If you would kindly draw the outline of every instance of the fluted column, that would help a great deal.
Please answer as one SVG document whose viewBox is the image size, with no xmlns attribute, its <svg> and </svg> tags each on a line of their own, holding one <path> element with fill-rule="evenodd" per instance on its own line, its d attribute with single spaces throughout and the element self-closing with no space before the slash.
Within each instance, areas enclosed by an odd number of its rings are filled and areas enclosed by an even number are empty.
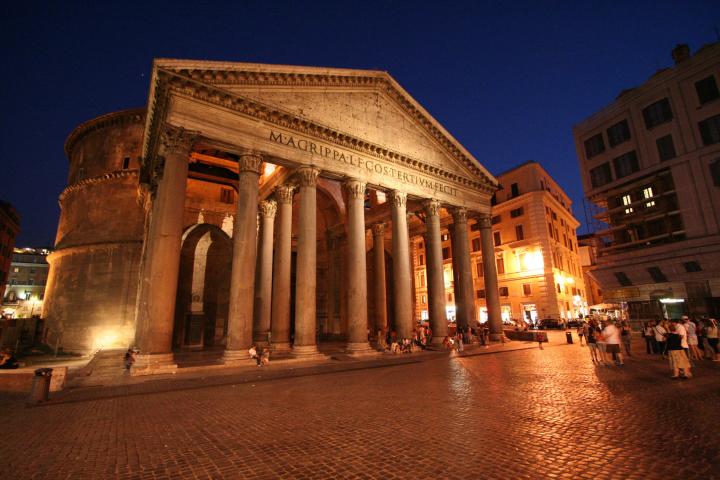
<svg viewBox="0 0 720 480">
<path fill-rule="evenodd" d="M 230 286 L 227 342 L 224 357 L 226 363 L 247 359 L 247 350 L 252 343 L 253 323 L 253 312 L 257 247 L 257 223 L 259 176 L 261 172 L 263 160 L 261 154 L 249 153 L 239 157 L 238 197 L 233 232 L 233 249 Z"/>
<path fill-rule="evenodd" d="M 364 209 L 366 183 L 355 179 L 349 179 L 343 185 L 346 194 L 348 245 L 347 255 L 348 275 L 347 291 L 348 299 L 348 338 L 347 351 L 351 353 L 365 352 L 372 351 L 368 342 L 367 293 L 366 244 Z"/>
<path fill-rule="evenodd" d="M 406 213 L 407 203 L 407 194 L 399 191 L 394 191 L 390 194 L 392 205 L 392 237 L 393 259 L 393 271 L 394 279 L 393 283 L 395 320 L 397 333 L 399 338 L 411 338 L 413 324 L 411 278 L 408 225 Z"/>
<path fill-rule="evenodd" d="M 173 357 L 171 351 L 180 257 L 189 155 L 196 137 L 183 129 L 167 126 L 161 134 L 159 156 L 152 173 L 156 188 L 149 214 L 142 262 L 137 317 L 136 344 L 141 353 L 133 369 L 133 373 L 161 373 L 174 370 Z"/>
<path fill-rule="evenodd" d="M 300 201 L 298 230 L 299 234 L 297 250 L 296 287 L 295 318 L 295 334 L 293 348 L 293 353 L 297 355 L 309 355 L 317 353 L 316 334 L 316 255 L 317 242 L 316 209 L 316 188 L 319 171 L 316 167 L 301 167 L 298 171 Z"/>
<path fill-rule="evenodd" d="M 373 242 L 374 295 L 375 305 L 375 335 L 378 330 L 384 330 L 388 327 L 387 322 L 387 308 L 386 285 L 385 260 L 384 240 L 385 226 L 384 222 L 372 226 Z"/>
<path fill-rule="evenodd" d="M 458 313 L 457 322 L 460 327 L 474 326 L 477 318 L 474 301 L 474 288 L 472 278 L 469 241 L 467 222 L 467 210 L 464 208 L 455 208 L 452 210 L 453 222 L 453 268 L 455 272 L 455 291 L 457 310 Z"/>
<path fill-rule="evenodd" d="M 291 299 L 290 295 L 291 283 L 292 227 L 292 209 L 294 185 L 280 185 L 275 190 L 275 198 L 277 202 L 278 214 L 278 220 L 273 273 L 272 305 L 271 320 L 271 337 L 273 350 L 277 352 L 286 352 L 290 350 L 290 315 Z"/>
<path fill-rule="evenodd" d="M 447 335 L 447 318 L 444 281 L 440 220 L 440 203 L 436 200 L 429 200 L 424 203 L 426 218 L 426 239 L 428 286 L 428 302 L 430 322 L 433 333 L 432 344 L 441 344 Z"/>
<path fill-rule="evenodd" d="M 271 322 L 271 305 L 272 287 L 273 243 L 274 222 L 278 204 L 273 200 L 261 201 L 259 206 L 260 216 L 260 235 L 258 245 L 258 256 L 257 267 L 258 267 L 254 309 L 254 336 L 256 341 L 265 341 L 270 330 Z"/>
<path fill-rule="evenodd" d="M 492 233 L 492 223 L 490 214 L 485 214 L 478 217 L 478 222 L 480 229 L 485 292 L 488 320 L 492 339 L 499 340 L 503 334 L 496 265 L 494 241 Z"/>
</svg>

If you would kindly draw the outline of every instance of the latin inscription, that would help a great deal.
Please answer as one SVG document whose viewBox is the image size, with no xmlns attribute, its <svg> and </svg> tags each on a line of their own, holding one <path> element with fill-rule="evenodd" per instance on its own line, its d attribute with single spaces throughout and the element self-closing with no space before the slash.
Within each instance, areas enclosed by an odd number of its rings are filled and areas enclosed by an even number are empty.
<svg viewBox="0 0 720 480">
<path fill-rule="evenodd" d="M 457 189 L 449 185 L 424 177 L 415 174 L 402 171 L 396 168 L 373 159 L 368 159 L 358 155 L 342 151 L 303 138 L 299 138 L 270 130 L 269 140 L 293 148 L 349 165 L 358 169 L 385 176 L 409 185 L 418 186 L 425 189 L 432 194 L 440 192 L 450 195 L 457 196 Z"/>
</svg>

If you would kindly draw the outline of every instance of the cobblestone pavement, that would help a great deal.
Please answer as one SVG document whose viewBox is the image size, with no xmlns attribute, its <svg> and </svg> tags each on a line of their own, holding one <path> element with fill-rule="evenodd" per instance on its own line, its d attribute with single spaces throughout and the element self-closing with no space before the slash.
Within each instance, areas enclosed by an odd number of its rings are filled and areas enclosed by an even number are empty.
<svg viewBox="0 0 720 480">
<path fill-rule="evenodd" d="M 355 478 L 360 479 L 437 478 L 704 479 L 720 478 L 720 364 L 702 363 L 691 380 L 670 381 L 666 362 L 643 355 L 628 359 L 625 367 L 595 367 L 586 348 L 575 344 L 459 358 L 441 356 L 395 366 L 159 393 L 152 393 L 28 408 L 11 397 L 0 399 L 0 479 L 59 478 L 231 478 L 276 479 Z"/>
</svg>

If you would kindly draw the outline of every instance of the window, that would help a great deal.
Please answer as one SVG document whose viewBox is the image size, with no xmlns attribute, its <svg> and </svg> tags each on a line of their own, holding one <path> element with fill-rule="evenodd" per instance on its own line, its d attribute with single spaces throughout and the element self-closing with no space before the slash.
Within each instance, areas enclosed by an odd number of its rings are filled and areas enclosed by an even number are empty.
<svg viewBox="0 0 720 480">
<path fill-rule="evenodd" d="M 449 259 L 450 257 L 450 249 L 449 247 L 446 247 L 442 248 L 442 254 L 443 260 Z"/>
<path fill-rule="evenodd" d="M 529 284 L 523 284 L 522 287 L 524 296 L 530 296 L 531 294 L 531 285 Z"/>
<path fill-rule="evenodd" d="M 34 268 L 30 268 L 30 274 L 35 274 L 36 272 Z"/>
<path fill-rule="evenodd" d="M 124 157 L 122 164 L 122 168 L 123 170 L 127 170 L 129 167 L 130 157 Z"/>
<path fill-rule="evenodd" d="M 610 147 L 613 147 L 622 143 L 630 139 L 631 136 L 628 125 L 626 120 L 622 120 L 624 121 L 619 122 L 607 129 L 608 142 Z"/>
<path fill-rule="evenodd" d="M 519 188 L 517 183 L 513 183 L 512 185 L 511 183 L 511 198 L 515 198 L 515 197 L 519 196 Z"/>
<path fill-rule="evenodd" d="M 484 276 L 484 272 L 482 262 L 477 262 L 476 265 L 476 271 L 477 277 L 482 277 Z"/>
<path fill-rule="evenodd" d="M 484 299 L 485 297 L 485 290 L 483 289 L 478 289 L 476 292 L 476 298 L 480 299 Z"/>
<path fill-rule="evenodd" d="M 491 224 L 493 225 L 497 224 L 501 222 L 501 215 L 496 215 L 498 216 L 493 216 L 491 220 Z"/>
<path fill-rule="evenodd" d="M 652 278 L 656 283 L 660 283 L 667 282 L 667 279 L 659 267 L 650 267 L 646 269 Z"/>
<path fill-rule="evenodd" d="M 702 270 L 698 262 L 696 261 L 690 261 L 688 262 L 684 262 L 683 265 L 685 269 L 688 273 L 698 272 Z"/>
<path fill-rule="evenodd" d="M 698 123 L 702 139 L 704 145 L 710 145 L 715 144 L 720 142 L 720 115 L 716 115 Z"/>
<path fill-rule="evenodd" d="M 524 239 L 523 225 L 516 225 L 515 228 L 516 240 L 519 241 Z"/>
<path fill-rule="evenodd" d="M 553 220 L 557 220 L 557 218 L 556 211 L 555 213 L 552 209 L 551 211 L 551 215 Z"/>
<path fill-rule="evenodd" d="M 427 299 L 426 295 L 422 295 L 422 304 L 427 304 Z"/>
<path fill-rule="evenodd" d="M 631 286 L 633 285 L 631 281 L 628 277 L 624 272 L 614 272 L 614 274 L 620 286 Z"/>
<path fill-rule="evenodd" d="M 481 248 L 480 243 L 480 239 L 478 238 L 473 238 L 471 242 L 472 250 L 474 252 L 480 251 Z"/>
<path fill-rule="evenodd" d="M 491 198 L 491 206 L 493 206 L 497 205 L 497 197 L 495 192 Z"/>
<path fill-rule="evenodd" d="M 553 236 L 553 228 L 551 223 L 549 221 L 548 224 L 549 234 L 552 239 Z"/>
<path fill-rule="evenodd" d="M 720 93 L 717 86 L 714 76 L 710 75 L 710 76 L 695 83 L 695 87 L 700 105 L 707 103 L 720 97 Z"/>
<path fill-rule="evenodd" d="M 441 239 L 443 242 L 448 240 L 449 239 L 449 235 L 447 234 L 442 234 L 441 237 Z"/>
<path fill-rule="evenodd" d="M 659 158 L 662 162 L 676 157 L 676 153 L 673 140 L 671 135 L 667 135 L 657 139 L 656 142 Z"/>
<path fill-rule="evenodd" d="M 636 152 L 635 151 L 631 151 L 618 157 L 613 160 L 613 164 L 615 169 L 615 173 L 617 178 L 621 178 L 629 175 L 639 170 L 639 164 Z"/>
<path fill-rule="evenodd" d="M 509 295 L 509 291 L 508 287 L 499 287 L 499 293 L 501 297 L 508 297 Z"/>
<path fill-rule="evenodd" d="M 14 273 L 18 273 L 19 272 L 19 268 L 17 267 L 14 268 Z"/>
<path fill-rule="evenodd" d="M 233 190 L 231 189 L 226 188 L 222 188 L 220 194 L 220 201 L 223 203 L 232 204 L 234 199 L 234 197 Z"/>
<path fill-rule="evenodd" d="M 602 134 L 600 133 L 588 139 L 584 143 L 585 151 L 587 159 L 589 159 L 605 151 L 605 149 Z"/>
<path fill-rule="evenodd" d="M 610 167 L 609 163 L 606 162 L 590 170 L 591 183 L 593 188 L 597 188 L 611 182 L 612 180 L 612 176 Z"/>
<path fill-rule="evenodd" d="M 496 259 L 497 273 L 500 274 L 504 274 L 505 272 L 504 265 L 504 261 L 503 257 L 500 257 Z"/>
<path fill-rule="evenodd" d="M 560 283 L 556 284 L 557 292 L 558 293 L 562 293 L 562 290 L 560 284 L 558 284 Z"/>
<path fill-rule="evenodd" d="M 493 232 L 494 244 L 496 246 L 502 245 L 501 244 L 501 236 L 499 231 L 495 231 L 497 232 Z"/>
<path fill-rule="evenodd" d="M 710 163 L 709 166 L 712 179 L 715 186 L 720 187 L 720 158 Z"/>
<path fill-rule="evenodd" d="M 665 98 L 648 106 L 642 112 L 646 127 L 649 129 L 672 120 L 673 115 L 668 98 Z"/>
<path fill-rule="evenodd" d="M 523 215 L 524 213 L 524 209 L 523 207 L 519 207 L 519 208 L 511 210 L 510 214 L 511 218 L 516 218 Z"/>
<path fill-rule="evenodd" d="M 478 222 L 474 222 L 470 227 L 470 231 L 478 231 L 480 230 L 480 226 Z"/>
<path fill-rule="evenodd" d="M 628 193 L 628 195 L 624 195 L 622 198 L 623 205 L 627 206 L 631 204 L 632 202 L 631 197 Z M 625 209 L 625 214 L 629 214 L 634 212 L 632 207 L 628 207 L 626 208 Z"/>
<path fill-rule="evenodd" d="M 643 195 L 645 199 L 652 199 L 653 197 L 653 190 L 651 186 L 643 189 Z M 648 208 L 655 206 L 655 202 L 656 201 L 653 200 L 646 202 L 645 206 Z"/>
<path fill-rule="evenodd" d="M 80 167 L 78 170 L 77 179 L 80 180 L 84 179 L 85 177 L 85 169 L 84 167 Z"/>
<path fill-rule="evenodd" d="M 424 265 L 425 263 L 424 255 L 423 254 L 419 254 L 419 256 L 418 261 L 419 265 Z"/>
</svg>

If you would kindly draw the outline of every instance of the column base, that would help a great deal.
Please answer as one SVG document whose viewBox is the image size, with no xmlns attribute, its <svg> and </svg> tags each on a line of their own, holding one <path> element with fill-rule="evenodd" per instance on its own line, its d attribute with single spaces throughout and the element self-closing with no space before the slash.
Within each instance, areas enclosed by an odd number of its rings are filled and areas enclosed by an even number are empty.
<svg viewBox="0 0 720 480">
<path fill-rule="evenodd" d="M 350 342 L 346 344 L 345 352 L 346 354 L 355 356 L 374 355 L 378 353 L 377 350 L 372 348 L 368 342 Z"/>
<path fill-rule="evenodd" d="M 131 375 L 134 376 L 152 375 L 165 374 L 173 374 L 177 373 L 177 364 L 174 363 L 174 356 L 171 352 L 166 354 L 154 354 L 138 355 L 131 369 Z"/>
<path fill-rule="evenodd" d="M 273 342 L 271 345 L 271 351 L 275 353 L 287 353 L 291 352 L 292 348 L 290 342 Z"/>
<path fill-rule="evenodd" d="M 446 336 L 447 335 L 441 336 L 439 336 L 433 335 L 430 345 L 433 347 L 441 347 L 443 346 L 443 342 Z"/>
<path fill-rule="evenodd" d="M 294 345 L 291 351 L 294 357 L 301 357 L 305 358 L 306 357 L 321 356 L 321 355 L 316 345 L 312 345 L 300 346 Z"/>
<path fill-rule="evenodd" d="M 503 341 L 504 333 L 491 333 L 489 336 L 491 341 Z"/>
<path fill-rule="evenodd" d="M 255 359 L 250 358 L 248 350 L 225 350 L 223 354 L 222 361 L 223 365 L 234 366 L 240 366 L 251 365 L 256 362 Z"/>
</svg>

